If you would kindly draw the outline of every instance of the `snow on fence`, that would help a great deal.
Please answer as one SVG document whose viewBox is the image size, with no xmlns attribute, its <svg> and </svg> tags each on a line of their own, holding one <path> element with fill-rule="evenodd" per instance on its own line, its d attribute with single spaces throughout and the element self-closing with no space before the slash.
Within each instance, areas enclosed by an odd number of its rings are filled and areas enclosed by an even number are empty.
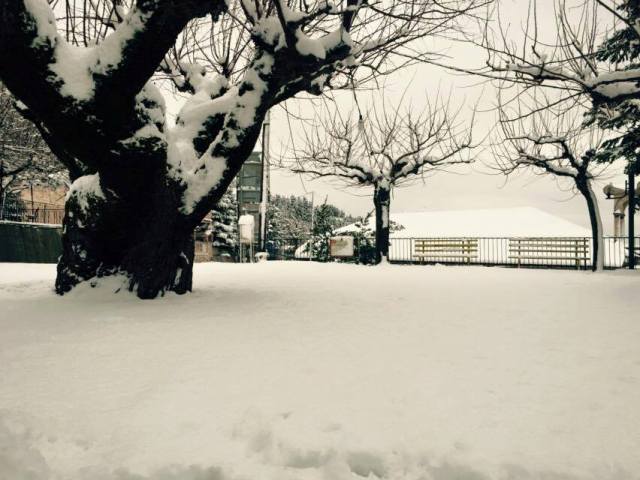
<svg viewBox="0 0 640 480">
<path fill-rule="evenodd" d="M 311 252 L 309 246 L 309 238 L 279 238 L 277 239 L 269 239 L 266 243 L 266 248 L 269 260 L 310 260 Z"/>
<path fill-rule="evenodd" d="M 61 225 L 64 217 L 64 209 L 58 205 L 49 204 L 41 202 L 26 201 L 13 201 L 0 204 L 0 220 L 6 221 L 56 225 Z"/>
<path fill-rule="evenodd" d="M 427 237 L 391 238 L 389 260 L 396 263 L 435 264 L 435 263 L 469 265 L 537 267 L 546 268 L 572 268 L 587 269 L 591 268 L 591 256 L 592 242 L 590 237 Z M 266 242 L 270 260 L 309 260 L 308 238 L 274 239 Z M 605 268 L 621 268 L 627 265 L 628 237 L 605 237 L 603 245 Z M 635 238 L 636 255 L 640 259 L 640 237 Z"/>
<path fill-rule="evenodd" d="M 431 237 L 427 238 L 391 238 L 389 257 L 390 261 L 401 263 L 425 263 L 497 265 L 509 266 L 566 268 L 590 268 L 592 241 L 587 237 L 558 237 L 554 238 L 544 237 L 462 237 L 458 238 L 442 237 Z M 628 248 L 628 237 L 604 237 L 604 247 L 605 268 L 620 268 L 626 265 Z M 640 237 L 635 237 L 635 246 L 637 253 L 640 248 Z M 462 253 L 460 245 L 466 245 L 466 250 Z M 475 247 L 468 250 L 471 243 Z"/>
</svg>

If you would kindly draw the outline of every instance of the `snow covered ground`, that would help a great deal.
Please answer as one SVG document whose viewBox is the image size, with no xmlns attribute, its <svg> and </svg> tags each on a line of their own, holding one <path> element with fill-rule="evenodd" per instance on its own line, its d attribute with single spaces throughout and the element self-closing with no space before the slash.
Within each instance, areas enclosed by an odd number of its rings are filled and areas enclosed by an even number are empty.
<svg viewBox="0 0 640 480">
<path fill-rule="evenodd" d="M 140 301 L 125 293 L 113 295 L 114 279 L 92 289 L 88 285 L 60 299 L 51 293 L 54 266 L 0 264 L 0 480 L 311 480 L 396 479 L 400 480 L 575 479 L 640 479 L 640 275 L 624 271 L 603 273 L 467 267 L 377 266 L 275 262 L 255 265 L 197 264 L 195 293 L 180 297 L 172 295 L 155 301 Z"/>
</svg>

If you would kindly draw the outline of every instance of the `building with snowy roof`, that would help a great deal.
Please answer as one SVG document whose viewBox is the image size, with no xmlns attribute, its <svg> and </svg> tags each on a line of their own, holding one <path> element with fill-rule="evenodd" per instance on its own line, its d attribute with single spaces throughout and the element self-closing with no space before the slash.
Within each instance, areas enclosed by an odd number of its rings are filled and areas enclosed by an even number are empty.
<svg viewBox="0 0 640 480">
<path fill-rule="evenodd" d="M 590 237 L 591 233 L 589 229 L 534 207 L 515 207 L 511 208 L 410 212 L 390 213 L 391 221 L 399 225 L 403 229 L 392 232 L 391 238 L 453 237 Z M 355 230 L 355 223 L 341 228 L 337 232 L 345 232 Z M 369 228 L 375 229 L 375 219 L 372 215 L 369 221 Z"/>
<path fill-rule="evenodd" d="M 413 212 L 391 213 L 391 220 L 404 228 L 392 233 L 392 237 L 400 238 L 437 237 L 588 237 L 592 234 L 589 229 L 534 207 L 517 207 L 513 208 Z M 375 219 L 370 218 L 371 228 L 375 227 Z"/>
</svg>

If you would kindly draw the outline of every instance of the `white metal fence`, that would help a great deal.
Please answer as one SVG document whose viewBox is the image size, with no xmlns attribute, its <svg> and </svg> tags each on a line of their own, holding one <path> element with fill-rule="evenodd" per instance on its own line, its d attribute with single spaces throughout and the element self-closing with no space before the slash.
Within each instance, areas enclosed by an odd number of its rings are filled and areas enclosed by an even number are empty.
<svg viewBox="0 0 640 480">
<path fill-rule="evenodd" d="M 567 237 L 557 238 L 557 243 L 563 247 L 554 248 L 550 245 L 555 239 L 542 237 L 532 238 L 481 237 L 451 238 L 447 237 L 430 237 L 426 238 L 391 238 L 389 257 L 390 261 L 402 263 L 420 263 L 467 264 L 562 268 L 591 268 L 592 239 L 585 237 Z M 603 245 L 605 268 L 620 268 L 626 265 L 629 245 L 628 237 L 605 237 Z M 461 240 L 473 241 L 477 248 L 473 249 L 471 254 L 461 255 L 451 247 L 434 248 L 428 256 L 419 256 L 420 248 L 416 249 L 416 243 L 421 245 L 430 241 L 435 245 L 442 241 L 445 245 L 459 245 Z M 530 246 L 539 245 L 539 248 L 530 248 L 530 255 L 521 255 L 514 247 L 523 241 L 528 241 Z M 567 240 L 575 240 L 575 245 L 587 245 L 586 252 L 580 254 L 576 246 L 575 255 Z M 636 257 L 640 256 L 640 237 L 635 238 Z M 577 261 L 577 257 L 586 257 L 586 259 Z"/>
</svg>

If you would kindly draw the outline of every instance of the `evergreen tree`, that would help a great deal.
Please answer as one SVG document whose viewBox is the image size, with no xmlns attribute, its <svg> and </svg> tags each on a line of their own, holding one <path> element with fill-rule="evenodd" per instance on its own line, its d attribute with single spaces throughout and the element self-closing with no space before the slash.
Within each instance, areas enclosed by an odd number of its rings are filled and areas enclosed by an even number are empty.
<svg viewBox="0 0 640 480">
<path fill-rule="evenodd" d="M 318 230 L 316 226 L 311 232 L 312 214 L 312 204 L 306 197 L 274 195 L 270 200 L 267 212 L 267 235 L 269 240 L 282 239 L 296 239 L 307 238 Z M 322 224 L 326 221 L 330 223 L 333 229 L 353 223 L 356 219 L 333 205 L 326 202 L 314 208 L 314 224 Z"/>
<path fill-rule="evenodd" d="M 274 195 L 270 200 L 267 212 L 267 236 L 269 240 L 285 240 L 306 238 L 310 235 L 311 215 L 311 203 L 303 197 Z"/>
<path fill-rule="evenodd" d="M 314 217 L 313 235 L 321 235 L 327 232 L 333 231 L 340 223 L 339 218 L 335 213 L 340 211 L 334 206 L 327 204 L 325 199 L 325 202 L 314 209 L 315 219 Z"/>
<path fill-rule="evenodd" d="M 313 247 L 312 255 L 315 260 L 323 262 L 330 260 L 329 240 L 334 234 L 334 230 L 340 223 L 339 218 L 336 214 L 342 212 L 334 206 L 327 204 L 326 198 L 324 203 L 314 209 L 314 222 L 311 243 Z"/>
<path fill-rule="evenodd" d="M 333 205 L 329 204 L 326 199 L 324 203 L 313 208 L 313 229 L 311 228 L 312 220 L 312 203 L 306 197 L 274 195 L 270 200 L 267 212 L 267 244 L 277 251 L 277 245 L 302 244 L 312 241 L 314 258 L 326 261 L 329 257 L 328 243 L 329 239 L 337 228 L 353 223 L 356 219 Z M 312 247 L 307 247 L 306 251 L 310 251 Z"/>
<path fill-rule="evenodd" d="M 272 199 L 267 208 L 267 240 L 271 240 L 281 238 L 283 238 L 282 232 L 283 216 L 282 209 L 280 205 L 274 204 Z"/>
<path fill-rule="evenodd" d="M 640 145 L 640 103 L 637 95 L 631 95 L 627 98 L 611 102 L 604 98 L 594 98 L 593 105 L 587 118 L 587 124 L 597 123 L 600 127 L 612 132 L 621 132 L 605 141 L 597 153 L 596 160 L 602 163 L 611 163 L 621 158 L 626 159 L 629 163 L 627 168 L 633 168 L 636 173 L 640 173 L 640 164 L 638 152 Z M 622 2 L 617 8 L 619 15 L 626 20 L 620 23 L 620 28 L 614 31 L 603 43 L 596 53 L 596 59 L 601 62 L 606 62 L 610 64 L 612 70 L 621 71 L 637 70 L 640 66 L 640 29 L 636 27 L 640 22 L 640 3 L 635 0 Z"/>
<path fill-rule="evenodd" d="M 370 227 L 373 211 L 371 211 L 364 217 L 355 222 L 356 230 L 350 233 L 354 238 L 354 242 L 357 253 L 357 262 L 363 264 L 374 264 L 375 262 L 376 251 L 375 246 L 375 231 Z"/>
<path fill-rule="evenodd" d="M 218 248 L 221 253 L 235 256 L 238 240 L 238 229 L 237 225 L 238 215 L 238 210 L 235 189 L 232 188 L 224 194 L 217 206 L 212 211 L 212 222 L 211 226 L 213 241 L 213 246 Z"/>
</svg>

